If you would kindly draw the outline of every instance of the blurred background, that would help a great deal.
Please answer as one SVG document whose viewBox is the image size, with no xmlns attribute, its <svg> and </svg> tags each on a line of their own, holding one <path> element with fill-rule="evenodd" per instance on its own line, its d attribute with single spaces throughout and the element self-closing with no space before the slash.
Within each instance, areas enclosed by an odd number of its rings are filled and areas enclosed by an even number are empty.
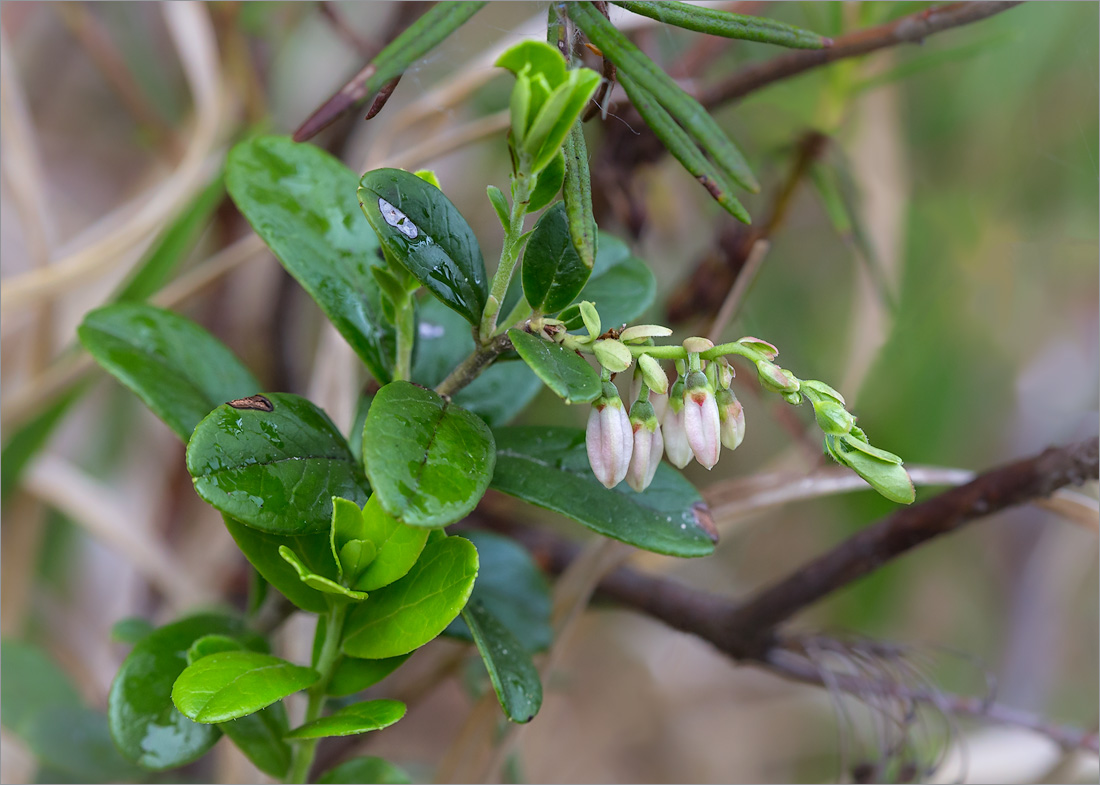
<svg viewBox="0 0 1100 785">
<path fill-rule="evenodd" d="M 78 347 L 74 327 L 157 251 L 150 299 L 194 318 L 233 348 L 269 389 L 308 395 L 348 427 L 362 376 L 353 354 L 255 237 L 223 192 L 219 175 L 227 147 L 251 131 L 290 133 L 428 3 L 48 3 L 3 4 L 0 369 L 3 442 L 2 623 L 5 651 L 54 663 L 80 692 L 90 716 L 47 744 L 15 732 L 20 686 L 4 678 L 2 781 L 117 781 L 133 774 L 117 769 L 100 715 L 126 647 L 110 638 L 114 623 L 136 615 L 161 624 L 197 607 L 244 602 L 249 572 L 217 515 L 193 494 L 179 442 L 134 396 L 100 371 Z M 721 337 L 760 336 L 779 346 L 784 366 L 840 389 L 874 444 L 904 456 L 909 466 L 979 471 L 1098 433 L 1098 127 L 1100 76 L 1097 3 L 1030 3 L 912 44 L 817 68 L 714 107 L 715 115 L 745 153 L 764 187 L 746 200 L 756 235 L 727 216 L 673 159 L 646 147 L 642 126 L 615 90 L 609 112 L 587 124 L 598 221 L 649 262 L 659 283 L 651 320 L 674 325 L 680 338 L 706 330 L 741 272 L 752 282 Z M 557 640 L 542 713 L 514 737 L 500 777 L 515 782 L 808 782 L 891 778 L 996 782 L 1093 781 L 1100 776 L 1094 754 L 1065 754 L 1042 733 L 930 709 L 908 718 L 728 660 L 707 644 L 597 600 Z M 1059 723 L 1096 732 L 1098 680 L 1097 493 L 1093 483 L 1063 497 L 1059 509 L 1022 506 L 933 541 L 799 615 L 794 629 L 864 636 L 902 646 L 911 677 L 954 693 L 983 696 Z M 512 76 L 490 67 L 497 53 L 524 37 L 544 37 L 548 3 L 493 2 L 404 76 L 382 113 L 367 123 L 356 110 L 314 139 L 359 172 L 379 166 L 430 167 L 478 233 L 487 259 L 496 259 L 501 237 L 484 186 L 507 184 L 506 111 Z M 868 490 L 757 505 L 754 493 L 819 468 L 822 459 L 810 412 L 776 403 L 747 378 L 738 382 L 748 421 L 745 443 L 708 473 L 693 465 L 687 473 L 711 504 L 722 538 L 714 556 L 690 562 L 640 553 L 632 566 L 730 597 L 747 595 L 890 512 L 893 505 Z M 484 686 L 463 647 L 439 640 L 378 688 L 415 697 L 406 720 L 360 744 L 425 780 L 465 771 L 448 767 Z M 707 38 L 612 9 L 611 18 L 688 89 L 700 95 L 748 65 L 787 53 L 769 45 Z M 928 3 L 741 3 L 717 6 L 780 19 L 835 38 L 923 11 Z M 223 741 L 208 759 L 183 773 L 184 781 L 252 782 L 264 777 Z M 588 532 L 562 519 L 494 497 L 493 511 L 583 542 Z M 520 422 L 583 424 L 586 415 L 543 391 Z M 310 621 L 294 617 L 279 633 L 285 655 L 308 659 Z M 745 266 L 748 248 L 763 235 L 771 244 L 760 265 Z M 918 501 L 943 487 L 918 487 Z"/>
</svg>

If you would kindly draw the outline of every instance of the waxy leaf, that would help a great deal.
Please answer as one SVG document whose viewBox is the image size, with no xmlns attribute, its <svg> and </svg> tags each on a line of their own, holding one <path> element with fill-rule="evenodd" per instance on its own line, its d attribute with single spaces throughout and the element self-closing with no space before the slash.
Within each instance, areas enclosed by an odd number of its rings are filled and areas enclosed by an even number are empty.
<svg viewBox="0 0 1100 785">
<path fill-rule="evenodd" d="M 288 721 L 285 707 L 282 702 L 276 702 L 257 712 L 217 725 L 250 760 L 260 770 L 273 777 L 281 779 L 287 774 L 291 761 L 291 748 L 284 738 L 288 730 Z"/>
<path fill-rule="evenodd" d="M 287 137 L 265 136 L 243 141 L 229 152 L 225 184 L 237 207 L 291 275 L 302 285 L 379 381 L 389 382 L 394 360 L 396 341 L 393 326 L 382 317 L 381 294 L 370 268 L 383 265 L 376 236 L 368 223 L 362 220 L 356 196 L 358 176 L 338 160 L 314 145 L 296 143 Z"/>
<path fill-rule="evenodd" d="M 469 598 L 478 570 L 478 554 L 473 544 L 462 537 L 444 537 L 428 543 L 412 570 L 400 580 L 372 593 L 369 601 L 355 606 L 348 615 L 345 625 L 344 652 L 353 657 L 376 659 L 395 657 L 411 652 L 439 635 L 458 614 Z"/>
<path fill-rule="evenodd" d="M 272 393 L 264 398 L 272 409 L 220 406 L 196 427 L 187 449 L 187 465 L 199 496 L 223 513 L 264 532 L 283 535 L 302 535 L 329 529 L 332 511 L 331 497 L 338 496 L 362 503 L 369 497 L 369 486 L 343 437 L 326 414 L 309 401 L 291 394 Z"/>
<path fill-rule="evenodd" d="M 517 352 L 524 361 L 547 386 L 567 403 L 584 403 L 592 401 L 599 397 L 602 387 L 599 375 L 586 360 L 574 351 L 567 349 L 556 343 L 517 329 L 510 329 L 507 334 Z"/>
<path fill-rule="evenodd" d="M 408 774 L 398 767 L 381 758 L 369 756 L 349 760 L 324 773 L 317 781 L 321 785 L 337 785 L 371 783 L 383 785 L 406 785 L 412 781 Z"/>
<path fill-rule="evenodd" d="M 563 203 L 559 202 L 546 211 L 537 222 L 527 243 L 523 258 L 522 277 L 524 295 L 534 311 L 545 313 L 556 313 L 571 304 L 581 292 L 592 271 L 582 260 L 572 241 Z"/>
<path fill-rule="evenodd" d="M 180 674 L 172 688 L 172 699 L 178 709 L 188 718 L 201 723 L 220 723 L 253 713 L 287 696 L 313 685 L 321 677 L 315 670 L 297 665 L 270 655 L 247 651 L 228 651 L 204 657 L 188 667 Z"/>
<path fill-rule="evenodd" d="M 358 703 L 339 709 L 332 714 L 309 722 L 289 732 L 286 737 L 292 739 L 309 739 L 326 737 L 354 735 L 388 727 L 401 719 L 406 712 L 405 704 L 395 700 L 382 699 Z"/>
<path fill-rule="evenodd" d="M 413 370 L 413 381 L 428 387 L 436 387 L 462 359 L 473 352 L 475 347 L 469 326 L 460 316 L 432 298 L 420 302 L 419 326 Z M 523 362 L 498 360 L 482 372 L 473 382 L 462 389 L 452 399 L 454 403 L 479 416 L 492 427 L 507 424 L 526 407 L 542 388 L 542 383 Z M 505 310 L 510 306 L 506 301 Z"/>
<path fill-rule="evenodd" d="M 339 661 L 326 688 L 327 694 L 336 697 L 342 697 L 362 691 L 384 679 L 404 663 L 412 655 L 406 654 L 390 658 L 369 660 L 350 657 L 345 657 Z"/>
<path fill-rule="evenodd" d="M 487 299 L 488 285 L 481 251 L 472 229 L 456 208 L 439 189 L 410 173 L 396 169 L 379 169 L 367 173 L 361 178 L 358 195 L 361 207 L 387 254 L 408 269 L 431 293 L 474 325 L 478 324 Z"/>
<path fill-rule="evenodd" d="M 242 631 L 239 623 L 224 616 L 208 614 L 187 618 L 155 630 L 136 643 L 115 676 L 108 698 L 108 721 L 111 734 L 118 748 L 126 758 L 148 769 L 159 770 L 181 766 L 202 756 L 216 741 L 220 733 L 216 727 L 196 724 L 178 711 L 171 701 L 172 685 L 187 666 L 187 651 L 197 639 L 211 634 L 234 635 Z"/>
<path fill-rule="evenodd" d="M 462 612 L 462 617 L 471 631 L 501 706 L 510 720 L 519 723 L 529 722 L 537 714 L 542 702 L 542 688 L 539 674 L 530 657 L 512 634 L 482 603 L 472 600 Z"/>
<path fill-rule="evenodd" d="M 652 273 L 643 261 L 633 256 L 626 244 L 611 235 L 600 232 L 597 253 L 591 276 L 577 300 L 594 302 L 606 327 L 619 327 L 636 319 L 652 304 L 656 294 L 656 283 Z M 571 331 L 584 326 L 577 305 L 572 305 L 561 313 L 560 317 Z"/>
<path fill-rule="evenodd" d="M 315 613 L 324 613 L 328 608 L 328 602 L 323 593 L 311 588 L 301 581 L 296 569 L 280 555 L 279 549 L 283 546 L 290 547 L 302 562 L 313 572 L 331 577 L 335 575 L 335 565 L 332 561 L 331 550 L 328 533 L 321 533 L 294 537 L 269 534 L 247 526 L 228 516 L 223 516 L 226 527 L 241 551 L 261 576 L 295 605 L 303 610 Z"/>
<path fill-rule="evenodd" d="M 568 428 L 513 427 L 496 429 L 498 460 L 492 484 L 494 489 L 567 516 L 604 535 L 647 550 L 682 557 L 706 556 L 714 551 L 713 524 L 702 497 L 677 471 L 663 464 L 659 467 L 652 483 L 643 493 L 637 493 L 623 485 L 608 491 L 592 474 L 586 451 L 584 431 Z"/>
<path fill-rule="evenodd" d="M 539 652 L 548 648 L 553 637 L 550 622 L 551 602 L 548 582 L 528 551 L 509 538 L 483 531 L 466 531 L 462 536 L 473 542 L 478 551 L 479 563 L 479 575 L 470 598 L 470 604 L 477 602 L 503 624 L 528 652 Z M 474 640 L 461 616 L 448 627 L 445 634 L 466 640 Z"/>
<path fill-rule="evenodd" d="M 400 381 L 384 386 L 375 396 L 364 428 L 362 456 L 375 494 L 384 510 L 407 525 L 441 527 L 459 520 L 471 511 L 484 494 L 492 475 L 495 453 L 491 431 L 478 417 L 450 403 L 434 392 L 407 382 Z"/>
<path fill-rule="evenodd" d="M 88 313 L 78 329 L 80 340 L 100 365 L 131 390 L 185 442 L 200 421 L 221 403 L 257 393 L 260 385 L 228 348 L 198 325 L 173 312 L 140 303 L 127 303 L 103 307 Z"/>
</svg>

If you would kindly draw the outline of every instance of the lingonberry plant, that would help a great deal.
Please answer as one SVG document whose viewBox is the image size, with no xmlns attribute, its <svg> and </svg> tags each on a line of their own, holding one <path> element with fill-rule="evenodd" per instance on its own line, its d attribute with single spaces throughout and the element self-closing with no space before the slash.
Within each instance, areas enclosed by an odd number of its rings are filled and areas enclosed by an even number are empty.
<svg viewBox="0 0 1100 785">
<path fill-rule="evenodd" d="M 570 62 L 551 44 L 528 40 L 507 51 L 496 64 L 512 72 L 509 189 L 487 188 L 504 233 L 500 260 L 490 279 L 476 236 L 433 173 L 380 169 L 359 176 L 316 147 L 273 135 L 241 141 L 229 155 L 226 178 L 231 197 L 260 237 L 327 315 L 377 382 L 346 437 L 322 409 L 298 395 L 262 391 L 250 372 L 214 337 L 177 314 L 140 304 L 113 305 L 90 313 L 79 330 L 82 341 L 98 362 L 130 388 L 187 443 L 186 462 L 197 494 L 223 515 L 227 529 L 259 576 L 257 600 L 268 585 L 318 621 L 309 665 L 279 658 L 251 620 L 207 612 L 166 625 L 139 638 L 115 679 L 108 712 L 113 739 L 127 758 L 150 769 L 175 768 L 198 758 L 224 733 L 264 772 L 291 782 L 307 781 L 319 738 L 365 733 L 400 721 L 406 706 L 392 699 L 348 700 L 400 667 L 414 651 L 442 633 L 474 641 L 506 717 L 522 724 L 538 713 L 543 691 L 531 656 L 549 643 L 548 602 L 542 576 L 522 550 L 493 535 L 450 536 L 445 529 L 473 511 L 489 488 L 564 515 L 606 536 L 649 550 L 684 557 L 704 556 L 714 549 L 714 534 L 693 487 L 661 457 L 682 468 L 694 459 L 708 469 L 745 438 L 746 412 L 730 388 L 736 356 L 755 369 L 761 387 L 793 405 L 811 403 L 828 453 L 895 502 L 912 502 L 913 489 L 899 457 L 870 445 L 839 393 L 823 382 L 803 379 L 776 364 L 777 348 L 754 336 L 716 345 L 700 336 L 662 345 L 671 328 L 633 323 L 654 298 L 654 278 L 623 242 L 595 230 L 580 117 L 601 83 L 600 74 Z M 622 82 L 639 110 L 683 162 L 733 215 L 749 218 L 729 192 L 730 181 L 752 189 L 755 182 L 742 157 L 704 112 L 689 124 L 675 118 L 692 109 L 592 6 L 581 2 L 569 11 L 596 45 L 623 58 Z M 506 426 L 536 395 L 542 383 L 571 404 L 592 404 L 587 429 Z M 821 45 L 816 36 L 772 23 L 677 9 L 697 25 L 725 24 L 777 44 Z M 402 776 L 379 759 L 356 759 L 325 775 L 329 781 L 371 781 Z M 291 729 L 284 699 L 306 692 L 305 717 Z M 436 13 L 461 17 L 470 4 L 453 3 Z M 632 379 L 628 403 L 622 400 L 614 378 Z M 526 216 L 543 210 L 531 229 Z M 655 4 L 629 3 L 645 13 Z"/>
</svg>

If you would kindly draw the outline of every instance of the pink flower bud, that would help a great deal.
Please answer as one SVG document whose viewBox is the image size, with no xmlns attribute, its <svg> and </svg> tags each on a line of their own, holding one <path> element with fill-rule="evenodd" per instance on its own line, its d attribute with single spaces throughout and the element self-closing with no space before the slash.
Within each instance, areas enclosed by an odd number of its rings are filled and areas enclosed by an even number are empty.
<svg viewBox="0 0 1100 785">
<path fill-rule="evenodd" d="M 688 440 L 684 422 L 684 413 L 683 382 L 680 378 L 672 387 L 669 395 L 667 410 L 661 421 L 664 441 L 665 454 L 670 462 L 678 468 L 683 469 L 694 457 Z"/>
<path fill-rule="evenodd" d="M 731 390 L 724 388 L 718 390 L 715 397 L 719 412 L 720 426 L 720 438 L 722 445 L 731 450 L 736 449 L 743 440 L 745 432 L 745 421 L 743 407 Z"/>
<path fill-rule="evenodd" d="M 688 442 L 696 459 L 702 465 L 709 470 L 716 464 L 720 456 L 720 422 L 718 409 L 714 394 L 702 372 L 694 371 L 689 374 L 685 386 L 683 420 Z"/>
<path fill-rule="evenodd" d="M 617 392 L 612 384 L 604 383 L 604 395 L 595 401 L 587 423 L 586 444 L 590 464 L 594 474 L 606 488 L 612 488 L 624 479 L 630 464 L 634 440 L 630 421 Z"/>
<path fill-rule="evenodd" d="M 661 430 L 653 406 L 647 402 L 640 401 L 631 406 L 630 421 L 633 431 L 633 450 L 626 478 L 627 483 L 637 492 L 642 492 L 652 482 L 663 451 L 663 442 Z"/>
</svg>

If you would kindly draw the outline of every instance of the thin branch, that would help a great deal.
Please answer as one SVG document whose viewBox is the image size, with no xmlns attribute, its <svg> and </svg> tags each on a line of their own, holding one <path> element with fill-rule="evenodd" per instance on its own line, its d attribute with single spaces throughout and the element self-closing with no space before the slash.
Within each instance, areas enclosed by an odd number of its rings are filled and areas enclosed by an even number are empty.
<svg viewBox="0 0 1100 785">
<path fill-rule="evenodd" d="M 959 2 L 923 10 L 877 27 L 861 30 L 836 38 L 832 47 L 819 50 L 801 50 L 748 66 L 732 75 L 729 79 L 705 90 L 699 98 L 704 107 L 710 108 L 738 99 L 769 85 L 830 63 L 907 43 L 921 43 L 927 36 L 946 30 L 977 22 L 1016 6 L 1019 2 Z"/>
<path fill-rule="evenodd" d="M 512 348 L 511 342 L 506 335 L 496 336 L 488 345 L 480 346 L 457 366 L 436 388 L 436 392 L 443 396 L 452 396 L 475 379 L 493 360 L 502 353 Z"/>
</svg>

